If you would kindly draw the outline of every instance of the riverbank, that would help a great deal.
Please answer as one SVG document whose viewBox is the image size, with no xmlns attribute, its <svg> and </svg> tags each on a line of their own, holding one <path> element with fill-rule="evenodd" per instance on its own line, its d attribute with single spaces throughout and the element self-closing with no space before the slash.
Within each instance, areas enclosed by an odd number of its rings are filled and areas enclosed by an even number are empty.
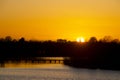
<svg viewBox="0 0 120 80">
<path fill-rule="evenodd" d="M 96 69 L 109 70 L 113 70 L 120 71 L 120 66 L 118 62 L 112 62 L 112 60 L 108 61 L 102 60 L 101 58 L 101 61 L 96 58 L 97 59 L 92 59 L 88 58 L 90 59 L 77 57 L 72 57 L 68 60 L 65 60 L 64 63 L 64 65 L 67 65 L 71 67 L 78 68 L 92 69 Z"/>
</svg>

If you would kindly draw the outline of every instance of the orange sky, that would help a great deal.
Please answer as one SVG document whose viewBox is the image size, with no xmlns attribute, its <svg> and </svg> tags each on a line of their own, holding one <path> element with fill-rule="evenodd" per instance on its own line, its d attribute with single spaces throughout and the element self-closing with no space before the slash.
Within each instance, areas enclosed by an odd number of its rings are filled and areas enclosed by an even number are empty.
<svg viewBox="0 0 120 80">
<path fill-rule="evenodd" d="M 120 1 L 118 0 L 0 0 L 0 37 L 4 37 L 8 35 L 12 36 L 13 38 L 17 38 L 24 37 L 27 39 L 46 40 L 50 39 L 53 40 L 60 38 L 71 40 L 75 40 L 77 37 L 81 37 L 82 36 L 86 38 L 87 39 L 92 36 L 96 36 L 98 38 L 102 38 L 107 35 L 109 35 L 113 37 L 114 38 L 120 38 Z"/>
</svg>

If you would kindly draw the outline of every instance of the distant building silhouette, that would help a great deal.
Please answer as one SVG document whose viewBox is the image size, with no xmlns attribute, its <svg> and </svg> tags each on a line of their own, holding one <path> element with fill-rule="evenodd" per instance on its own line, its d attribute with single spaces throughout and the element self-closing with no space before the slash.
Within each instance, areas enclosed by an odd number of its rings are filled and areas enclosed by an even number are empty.
<svg viewBox="0 0 120 80">
<path fill-rule="evenodd" d="M 64 39 L 57 39 L 57 42 L 62 43 L 66 43 L 68 41 Z"/>
</svg>

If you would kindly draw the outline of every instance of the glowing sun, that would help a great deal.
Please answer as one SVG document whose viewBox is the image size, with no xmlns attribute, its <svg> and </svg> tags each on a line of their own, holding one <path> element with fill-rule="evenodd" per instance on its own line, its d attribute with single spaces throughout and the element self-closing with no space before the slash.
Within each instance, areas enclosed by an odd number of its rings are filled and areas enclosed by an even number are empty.
<svg viewBox="0 0 120 80">
<path fill-rule="evenodd" d="M 82 37 L 80 37 L 75 40 L 78 42 L 85 42 L 85 39 Z"/>
</svg>

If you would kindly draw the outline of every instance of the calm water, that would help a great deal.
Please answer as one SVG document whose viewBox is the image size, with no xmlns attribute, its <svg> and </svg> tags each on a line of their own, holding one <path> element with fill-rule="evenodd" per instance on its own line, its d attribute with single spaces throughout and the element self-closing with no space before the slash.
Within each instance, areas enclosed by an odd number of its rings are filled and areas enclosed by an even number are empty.
<svg viewBox="0 0 120 80">
<path fill-rule="evenodd" d="M 24 63 L 18 63 L 20 64 L 14 63 L 8 63 L 6 64 L 5 64 L 4 68 L 0 68 L 0 80 L 120 80 L 120 71 L 116 71 L 102 70 L 96 70 L 82 69 L 78 69 L 72 68 L 68 66 L 62 65 L 64 64 L 40 64 Z"/>
</svg>

